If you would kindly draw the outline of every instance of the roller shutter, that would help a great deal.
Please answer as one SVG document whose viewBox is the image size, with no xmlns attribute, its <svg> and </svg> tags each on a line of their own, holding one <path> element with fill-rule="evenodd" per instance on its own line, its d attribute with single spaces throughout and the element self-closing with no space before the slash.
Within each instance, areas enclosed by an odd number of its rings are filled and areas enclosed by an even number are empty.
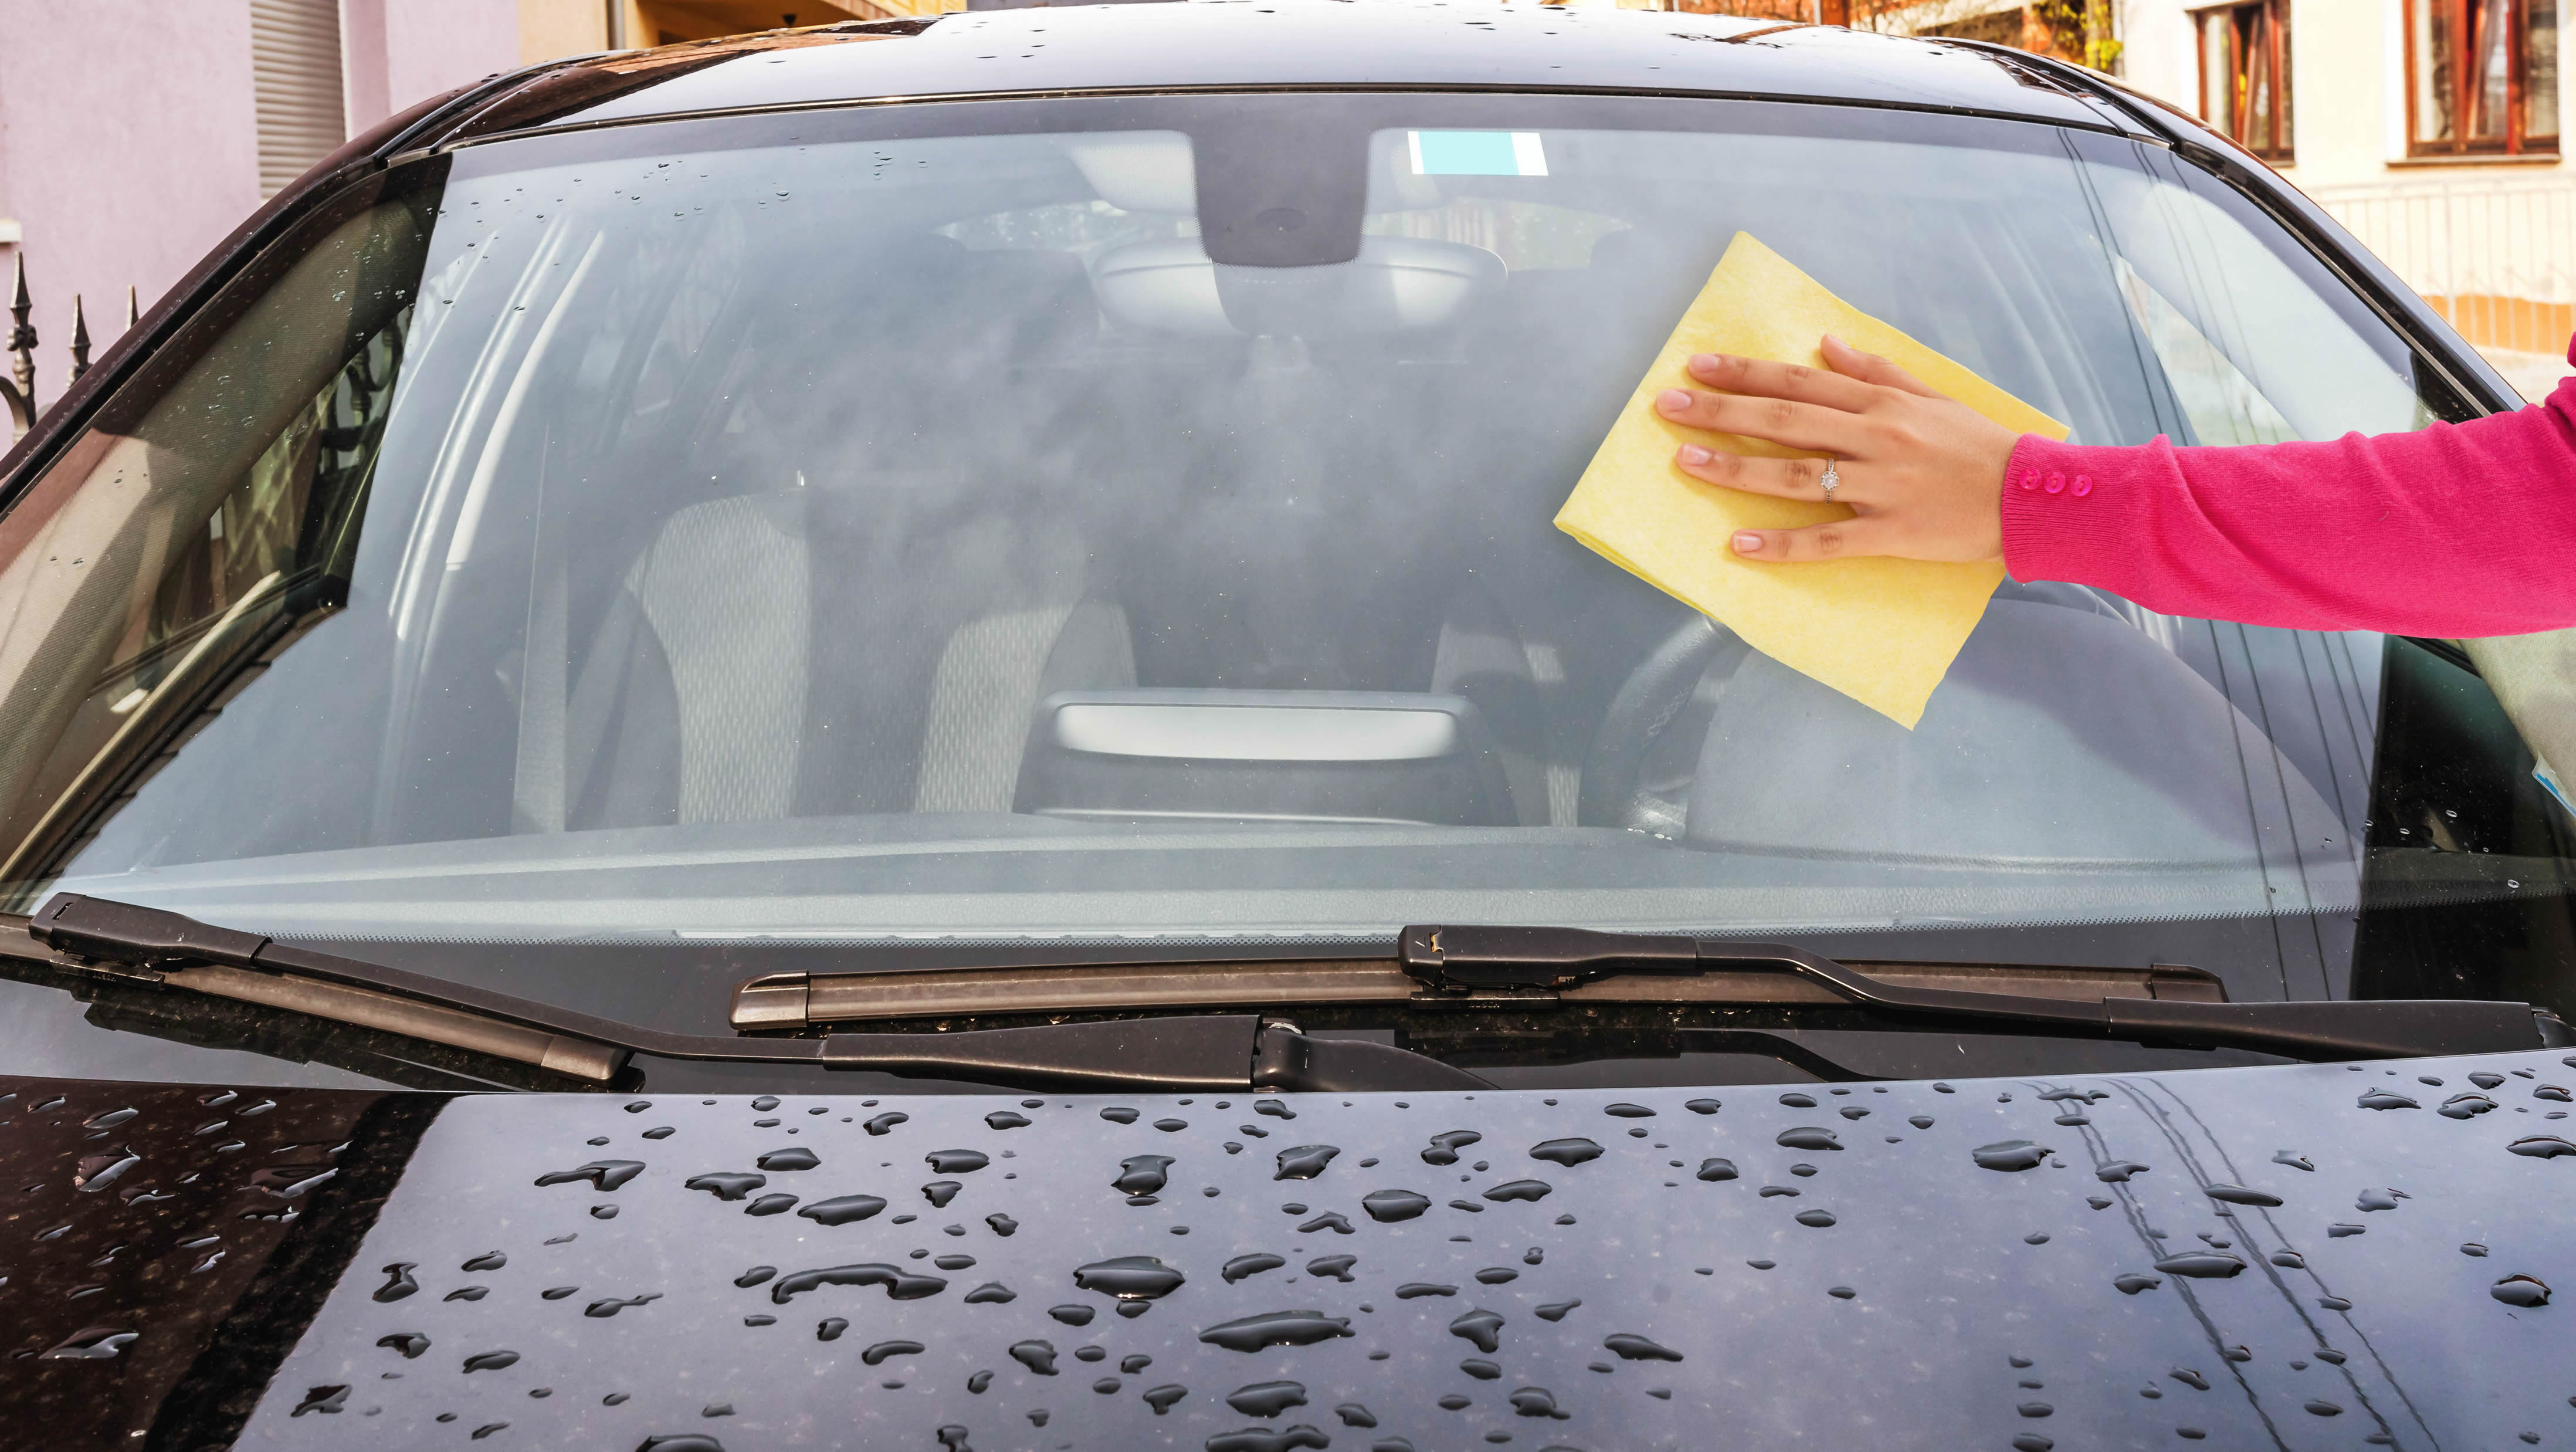
<svg viewBox="0 0 2576 1452">
<path fill-rule="evenodd" d="M 274 195 L 346 139 L 338 0 L 249 0 L 260 191 L 262 198 Z"/>
</svg>

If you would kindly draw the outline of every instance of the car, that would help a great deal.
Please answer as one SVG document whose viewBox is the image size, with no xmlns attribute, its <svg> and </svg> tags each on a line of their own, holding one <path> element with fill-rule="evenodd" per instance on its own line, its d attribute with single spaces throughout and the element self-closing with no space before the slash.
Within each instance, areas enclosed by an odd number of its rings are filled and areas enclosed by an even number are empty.
<svg viewBox="0 0 2576 1452">
<path fill-rule="evenodd" d="M 1702 16 L 1503 5 L 1182 0 L 853 23 L 544 64 L 425 104 L 356 140 L 270 203 L 107 355 L 0 465 L 0 1169 L 0 1404 L 44 1447 L 1367 1448 L 2558 1446 L 2576 1438 L 2568 1335 L 2575 823 L 2549 763 L 2551 642 L 2447 642 L 2172 618 L 2086 586 L 2007 580 L 1911 729 L 1779 663 L 1550 525 L 1667 336 L 1737 235 L 2096 443 L 2239 443 L 2407 429 L 2513 407 L 2505 382 L 2315 206 L 2228 141 L 2092 72 L 1993 46 Z"/>
</svg>

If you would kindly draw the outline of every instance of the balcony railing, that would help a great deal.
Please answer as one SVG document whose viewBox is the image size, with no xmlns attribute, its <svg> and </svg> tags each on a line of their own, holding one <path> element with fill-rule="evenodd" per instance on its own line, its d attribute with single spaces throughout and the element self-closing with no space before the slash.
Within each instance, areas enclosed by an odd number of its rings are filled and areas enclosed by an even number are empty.
<svg viewBox="0 0 2576 1452">
<path fill-rule="evenodd" d="M 2467 341 L 2482 349 L 2550 355 L 2563 353 L 2576 326 L 2576 186 L 2555 178 L 2514 181 L 2402 179 L 2386 183 L 2316 188 L 2310 195 L 2450 320 Z"/>
</svg>

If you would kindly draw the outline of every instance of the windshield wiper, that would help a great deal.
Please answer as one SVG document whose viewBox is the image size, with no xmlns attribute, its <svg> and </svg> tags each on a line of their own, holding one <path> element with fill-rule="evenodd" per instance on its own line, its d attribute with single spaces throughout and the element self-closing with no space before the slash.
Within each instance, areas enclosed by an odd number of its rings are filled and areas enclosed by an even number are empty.
<svg viewBox="0 0 2576 1452">
<path fill-rule="evenodd" d="M 1566 989 L 1607 975 L 1755 970 L 1790 974 L 1823 988 L 1850 1005 L 1904 1019 L 1931 1020 L 1946 1028 L 1969 1022 L 2028 1031 L 2194 1048 L 2236 1048 L 2310 1061 L 2485 1053 L 2565 1046 L 2575 1040 L 2557 1016 L 2524 1003 L 2465 1000 L 2401 1000 L 2232 1003 L 2155 998 L 2105 997 L 2096 1002 L 1896 985 L 1795 947 L 1669 935 L 1627 934 L 1553 927 L 1417 926 L 1403 931 L 1398 957 L 1408 975 L 1457 993 L 1512 989 Z"/>
<path fill-rule="evenodd" d="M 9 951 L 48 965 L 249 1002 L 530 1064 L 580 1080 L 609 1085 L 634 1054 L 674 1059 L 798 1065 L 1034 1087 L 1318 1091 L 1475 1089 L 1490 1086 L 1478 1076 L 1385 1044 L 1311 1038 L 1254 1014 L 1140 1018 L 951 1032 L 832 1034 L 819 1038 L 746 1038 L 676 1033 L 591 1015 L 396 969 L 277 943 L 265 936 L 211 925 L 172 912 L 75 894 L 55 894 L 25 923 L 30 936 L 55 952 Z"/>
</svg>

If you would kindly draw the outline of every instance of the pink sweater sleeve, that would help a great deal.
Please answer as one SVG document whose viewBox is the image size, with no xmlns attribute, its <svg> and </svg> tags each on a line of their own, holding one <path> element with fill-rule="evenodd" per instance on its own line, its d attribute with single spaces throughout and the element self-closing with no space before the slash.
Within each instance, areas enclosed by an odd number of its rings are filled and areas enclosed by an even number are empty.
<svg viewBox="0 0 2576 1452">
<path fill-rule="evenodd" d="M 2437 424 L 2410 433 L 2264 446 L 2175 448 L 2164 436 L 2135 447 L 2075 446 L 2024 435 L 2012 455 L 2001 508 L 2006 564 L 2014 579 L 2067 581 L 2099 586 L 2161 613 L 2297 628 L 2370 630 L 2448 638 L 2525 633 L 2576 625 L 2576 378 L 2569 378 L 2542 404 L 2457 425 Z"/>
</svg>

